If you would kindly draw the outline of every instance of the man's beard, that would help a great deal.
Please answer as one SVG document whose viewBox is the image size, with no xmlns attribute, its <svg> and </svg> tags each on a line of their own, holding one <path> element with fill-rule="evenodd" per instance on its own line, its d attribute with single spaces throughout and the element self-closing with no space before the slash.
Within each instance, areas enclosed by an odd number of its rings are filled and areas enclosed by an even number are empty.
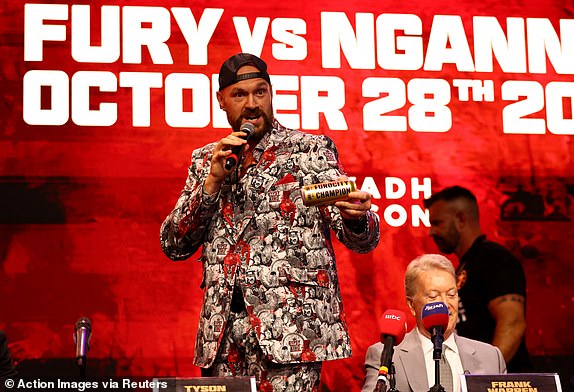
<svg viewBox="0 0 574 392">
<path fill-rule="evenodd" d="M 438 248 L 442 253 L 447 254 L 453 254 L 456 248 L 456 244 L 451 243 L 443 238 L 441 237 L 433 236 L 433 239 Z"/>
<path fill-rule="evenodd" d="M 257 134 L 259 138 L 269 131 L 272 127 L 272 121 L 270 117 L 263 111 L 259 109 L 253 110 L 245 111 L 241 114 L 232 125 L 232 129 L 236 132 L 240 131 L 241 126 L 244 121 L 249 122 L 247 118 L 256 116 L 260 116 L 263 118 L 263 122 L 261 132 L 256 129 L 255 134 Z M 256 135 L 252 135 L 251 137 L 256 137 Z"/>
<path fill-rule="evenodd" d="M 438 236 L 436 235 L 432 236 L 435 243 L 441 252 L 445 254 L 450 254 L 454 253 L 460 241 L 460 234 L 452 225 L 447 232 L 447 233 L 442 236 Z"/>
</svg>

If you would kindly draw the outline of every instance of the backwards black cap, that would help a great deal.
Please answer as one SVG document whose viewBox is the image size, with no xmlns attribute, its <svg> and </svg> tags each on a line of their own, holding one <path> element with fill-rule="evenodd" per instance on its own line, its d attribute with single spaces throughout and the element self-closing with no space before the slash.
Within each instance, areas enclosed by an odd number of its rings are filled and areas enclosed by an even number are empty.
<svg viewBox="0 0 574 392">
<path fill-rule="evenodd" d="M 253 54 L 245 53 L 238 53 L 226 60 L 222 65 L 219 74 L 219 92 L 225 88 L 242 80 L 257 78 L 261 78 L 265 80 L 271 85 L 269 74 L 267 72 L 267 65 L 263 60 Z M 260 72 L 253 72 L 237 75 L 237 70 L 246 65 L 251 65 L 257 68 Z"/>
</svg>

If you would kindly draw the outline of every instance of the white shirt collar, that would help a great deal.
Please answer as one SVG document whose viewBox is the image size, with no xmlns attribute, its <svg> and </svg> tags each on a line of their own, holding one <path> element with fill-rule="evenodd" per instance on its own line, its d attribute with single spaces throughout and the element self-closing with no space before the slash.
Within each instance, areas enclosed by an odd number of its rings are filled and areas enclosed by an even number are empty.
<svg viewBox="0 0 574 392">
<path fill-rule="evenodd" d="M 460 375 L 464 373 L 464 372 L 457 344 L 454 337 L 454 333 L 452 333 L 443 343 L 443 351 L 447 360 L 448 360 L 453 376 L 453 391 L 460 391 Z M 422 334 L 417 327 L 415 327 L 423 350 L 429 388 L 434 385 L 434 374 L 435 370 L 432 352 L 434 347 L 431 339 Z"/>
<path fill-rule="evenodd" d="M 418 328 L 418 327 L 415 328 L 422 346 L 423 351 L 425 355 L 432 351 L 434 347 L 431 339 L 422 334 Z M 454 333 L 451 333 L 449 337 L 443 342 L 443 346 L 453 351 L 458 355 L 459 354 L 458 347 L 456 344 L 454 337 Z M 445 350 L 445 348 L 442 349 Z"/>
</svg>

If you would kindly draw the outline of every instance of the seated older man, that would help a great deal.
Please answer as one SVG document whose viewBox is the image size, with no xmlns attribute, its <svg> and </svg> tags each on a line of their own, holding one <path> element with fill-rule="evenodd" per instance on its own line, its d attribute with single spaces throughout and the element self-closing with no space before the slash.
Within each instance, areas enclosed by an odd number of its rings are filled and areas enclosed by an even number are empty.
<svg viewBox="0 0 574 392">
<path fill-rule="evenodd" d="M 400 392 L 428 392 L 435 384 L 435 364 L 433 358 L 433 345 L 430 334 L 423 325 L 422 312 L 424 305 L 434 302 L 444 302 L 448 308 L 448 325 L 444 332 L 443 351 L 447 364 L 440 363 L 450 376 L 441 377 L 441 384 L 447 392 L 460 391 L 460 375 L 464 373 L 481 374 L 506 373 L 506 365 L 500 350 L 492 345 L 458 336 L 455 332 L 458 314 L 458 297 L 455 272 L 451 262 L 443 255 L 427 254 L 416 258 L 408 265 L 405 276 L 405 288 L 407 303 L 411 312 L 416 319 L 416 327 L 406 335 L 403 341 L 395 347 L 392 359 L 396 371 L 395 375 L 396 387 Z M 362 392 L 372 392 L 376 386 L 379 373 L 379 369 L 384 345 L 379 342 L 368 348 L 365 361 L 365 375 Z"/>
</svg>

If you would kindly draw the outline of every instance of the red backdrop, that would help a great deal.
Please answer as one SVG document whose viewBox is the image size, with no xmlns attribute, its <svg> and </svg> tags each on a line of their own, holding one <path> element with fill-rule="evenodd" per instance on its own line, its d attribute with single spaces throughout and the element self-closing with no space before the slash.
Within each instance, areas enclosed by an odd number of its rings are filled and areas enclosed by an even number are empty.
<svg viewBox="0 0 574 392">
<path fill-rule="evenodd" d="M 227 1 L 138 1 L 25 2 L 6 0 L 1 3 L 0 35 L 2 82 L 0 142 L 0 328 L 6 331 L 18 360 L 72 357 L 72 326 L 80 316 L 90 317 L 94 330 L 90 357 L 115 361 L 117 374 L 194 376 L 200 373 L 191 363 L 200 305 L 200 265 L 193 260 L 176 264 L 165 257 L 159 247 L 159 226 L 174 204 L 183 185 L 191 150 L 229 133 L 222 113 L 213 107 L 213 77 L 222 61 L 235 52 L 250 51 L 266 59 L 274 83 L 277 118 L 286 125 L 328 135 L 336 141 L 344 167 L 360 185 L 374 194 L 382 224 L 379 248 L 367 255 L 354 255 L 337 243 L 338 265 L 354 352 L 353 358 L 325 364 L 323 375 L 325 389 L 358 388 L 362 379 L 362 365 L 366 348 L 378 339 L 377 320 L 387 308 L 406 309 L 402 281 L 406 264 L 419 254 L 437 251 L 429 236 L 421 199 L 443 186 L 458 184 L 472 188 L 480 201 L 483 229 L 493 239 L 505 244 L 520 258 L 528 277 L 527 345 L 534 356 L 566 356 L 574 351 L 571 326 L 574 322 L 572 217 L 574 189 L 573 163 L 574 25 L 572 2 L 507 2 L 489 1 L 409 2 L 401 1 L 242 3 Z"/>
</svg>

